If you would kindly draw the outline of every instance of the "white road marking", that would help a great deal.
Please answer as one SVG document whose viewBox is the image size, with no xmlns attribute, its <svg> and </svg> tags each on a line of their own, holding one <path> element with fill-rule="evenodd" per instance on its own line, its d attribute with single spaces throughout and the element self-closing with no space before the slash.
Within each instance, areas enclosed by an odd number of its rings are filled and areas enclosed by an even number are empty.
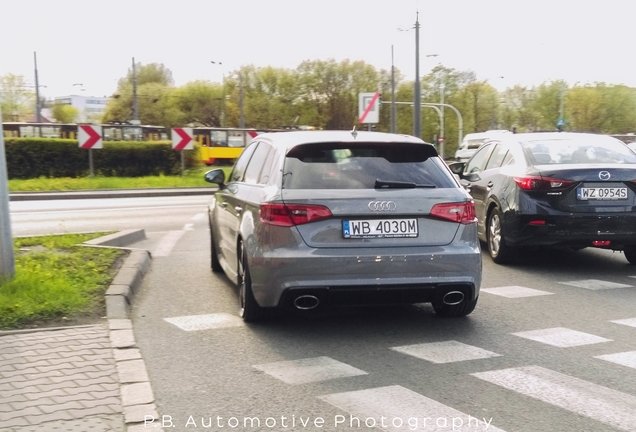
<svg viewBox="0 0 636 432">
<path fill-rule="evenodd" d="M 587 280 L 574 281 L 566 282 L 558 282 L 561 284 L 592 290 L 616 289 L 617 288 L 629 288 L 633 285 L 629 285 L 594 279 L 589 279 Z"/>
<path fill-rule="evenodd" d="M 595 358 L 605 360 L 617 364 L 625 366 L 636 369 L 636 351 L 629 352 L 625 352 L 605 355 L 595 356 Z"/>
<path fill-rule="evenodd" d="M 186 232 L 183 230 L 176 230 L 174 231 L 168 231 L 163 237 L 155 246 L 151 251 L 151 255 L 154 257 L 163 257 L 168 256 L 178 241 L 183 235 Z"/>
<path fill-rule="evenodd" d="M 560 327 L 558 328 L 551 328 L 524 332 L 512 333 L 513 335 L 562 348 L 585 345 L 612 341 L 611 340 L 590 334 Z"/>
<path fill-rule="evenodd" d="M 417 344 L 390 348 L 390 349 L 437 364 L 480 359 L 502 356 L 502 355 L 453 340 L 449 341 Z"/>
<path fill-rule="evenodd" d="M 327 357 L 319 357 L 255 365 L 253 367 L 266 373 L 289 384 L 302 384 L 362 375 L 367 375 L 367 372 L 361 370 L 346 364 Z"/>
<path fill-rule="evenodd" d="M 199 315 L 168 318 L 163 319 L 185 331 L 194 331 L 232 327 L 245 326 L 244 321 L 240 318 L 229 314 L 221 313 L 216 314 Z"/>
<path fill-rule="evenodd" d="M 335 426 L 350 430 L 358 430 L 376 428 L 388 431 L 405 431 L 422 430 L 436 432 L 458 431 L 467 432 L 486 431 L 505 432 L 491 425 L 492 418 L 473 417 L 398 385 L 319 396 L 320 399 L 348 413 L 349 415 L 336 415 L 333 423 L 340 422 Z"/>
<path fill-rule="evenodd" d="M 629 319 L 616 320 L 610 321 L 614 323 L 630 326 L 633 327 L 636 327 L 636 318 L 631 318 Z"/>
<path fill-rule="evenodd" d="M 543 291 L 525 287 L 519 286 L 505 286 L 507 287 L 487 288 L 482 288 L 481 291 L 492 294 L 509 298 L 517 298 L 537 296 L 550 295 L 554 294 L 554 293 Z"/>
<path fill-rule="evenodd" d="M 199 213 L 195 215 L 190 219 L 193 220 L 198 220 L 204 217 L 204 213 Z"/>
<path fill-rule="evenodd" d="M 527 366 L 472 374 L 473 376 L 519 393 L 623 430 L 632 432 L 636 430 L 636 397 L 537 366 Z"/>
<path fill-rule="evenodd" d="M 186 224 L 185 224 L 183 228 L 184 231 L 190 231 L 194 230 L 194 224 L 190 223 Z"/>
</svg>

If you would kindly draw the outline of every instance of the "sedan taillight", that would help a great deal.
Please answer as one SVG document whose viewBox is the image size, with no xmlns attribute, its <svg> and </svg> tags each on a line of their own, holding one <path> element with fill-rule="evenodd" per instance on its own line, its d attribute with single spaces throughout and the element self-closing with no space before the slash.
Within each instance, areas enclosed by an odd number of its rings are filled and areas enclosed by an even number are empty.
<svg viewBox="0 0 636 432">
<path fill-rule="evenodd" d="M 458 223 L 465 224 L 469 224 L 476 221 L 474 202 L 453 203 L 435 204 L 431 210 L 430 215 L 436 217 Z"/>
<path fill-rule="evenodd" d="M 260 219 L 262 223 L 279 226 L 289 227 L 317 221 L 332 217 L 332 213 L 327 207 L 315 205 L 297 205 L 275 204 L 262 204 L 260 207 Z"/>
<path fill-rule="evenodd" d="M 538 176 L 528 176 L 524 177 L 514 177 L 514 180 L 519 187 L 524 190 L 538 191 L 543 190 L 549 190 L 562 189 L 571 186 L 574 182 L 570 180 L 564 180 Z"/>
</svg>

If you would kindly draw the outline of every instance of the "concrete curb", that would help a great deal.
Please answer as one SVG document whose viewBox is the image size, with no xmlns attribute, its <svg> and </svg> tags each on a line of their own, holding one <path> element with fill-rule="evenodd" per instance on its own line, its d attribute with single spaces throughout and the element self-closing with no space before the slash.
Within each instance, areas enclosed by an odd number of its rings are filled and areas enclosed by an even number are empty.
<svg viewBox="0 0 636 432">
<path fill-rule="evenodd" d="M 145 233 L 145 229 L 130 229 L 84 242 L 84 244 L 94 246 L 107 246 L 122 247 L 132 243 L 146 239 Z"/>
</svg>

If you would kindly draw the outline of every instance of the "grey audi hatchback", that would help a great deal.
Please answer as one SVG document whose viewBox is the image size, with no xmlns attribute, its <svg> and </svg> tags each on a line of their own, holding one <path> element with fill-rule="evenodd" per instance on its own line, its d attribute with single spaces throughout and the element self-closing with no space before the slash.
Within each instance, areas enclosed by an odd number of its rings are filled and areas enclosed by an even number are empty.
<svg viewBox="0 0 636 432">
<path fill-rule="evenodd" d="M 224 272 L 239 288 L 239 312 L 245 321 L 259 321 L 273 308 L 308 310 L 320 307 L 410 304 L 430 302 L 437 314 L 445 316 L 464 316 L 474 311 L 478 298 L 483 273 L 473 199 L 458 182 L 433 146 L 411 136 L 355 131 L 308 131 L 268 133 L 257 136 L 239 157 L 228 178 L 220 168 L 205 173 L 205 180 L 220 186 L 208 207 L 211 241 L 211 267 L 214 272 Z"/>
</svg>

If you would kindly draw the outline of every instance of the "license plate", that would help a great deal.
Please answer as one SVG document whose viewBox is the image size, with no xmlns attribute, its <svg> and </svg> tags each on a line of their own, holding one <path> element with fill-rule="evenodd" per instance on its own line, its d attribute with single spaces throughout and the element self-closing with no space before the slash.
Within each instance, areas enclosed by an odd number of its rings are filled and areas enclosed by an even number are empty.
<svg viewBox="0 0 636 432">
<path fill-rule="evenodd" d="M 577 189 L 577 200 L 618 200 L 627 199 L 628 195 L 627 188 L 623 188 L 609 187 L 605 188 L 601 187 L 597 187 L 589 188 L 584 187 Z"/>
<path fill-rule="evenodd" d="M 418 237 L 418 226 L 417 219 L 375 219 L 371 220 L 343 220 L 343 238 L 348 239 L 373 238 L 411 238 Z"/>
</svg>

